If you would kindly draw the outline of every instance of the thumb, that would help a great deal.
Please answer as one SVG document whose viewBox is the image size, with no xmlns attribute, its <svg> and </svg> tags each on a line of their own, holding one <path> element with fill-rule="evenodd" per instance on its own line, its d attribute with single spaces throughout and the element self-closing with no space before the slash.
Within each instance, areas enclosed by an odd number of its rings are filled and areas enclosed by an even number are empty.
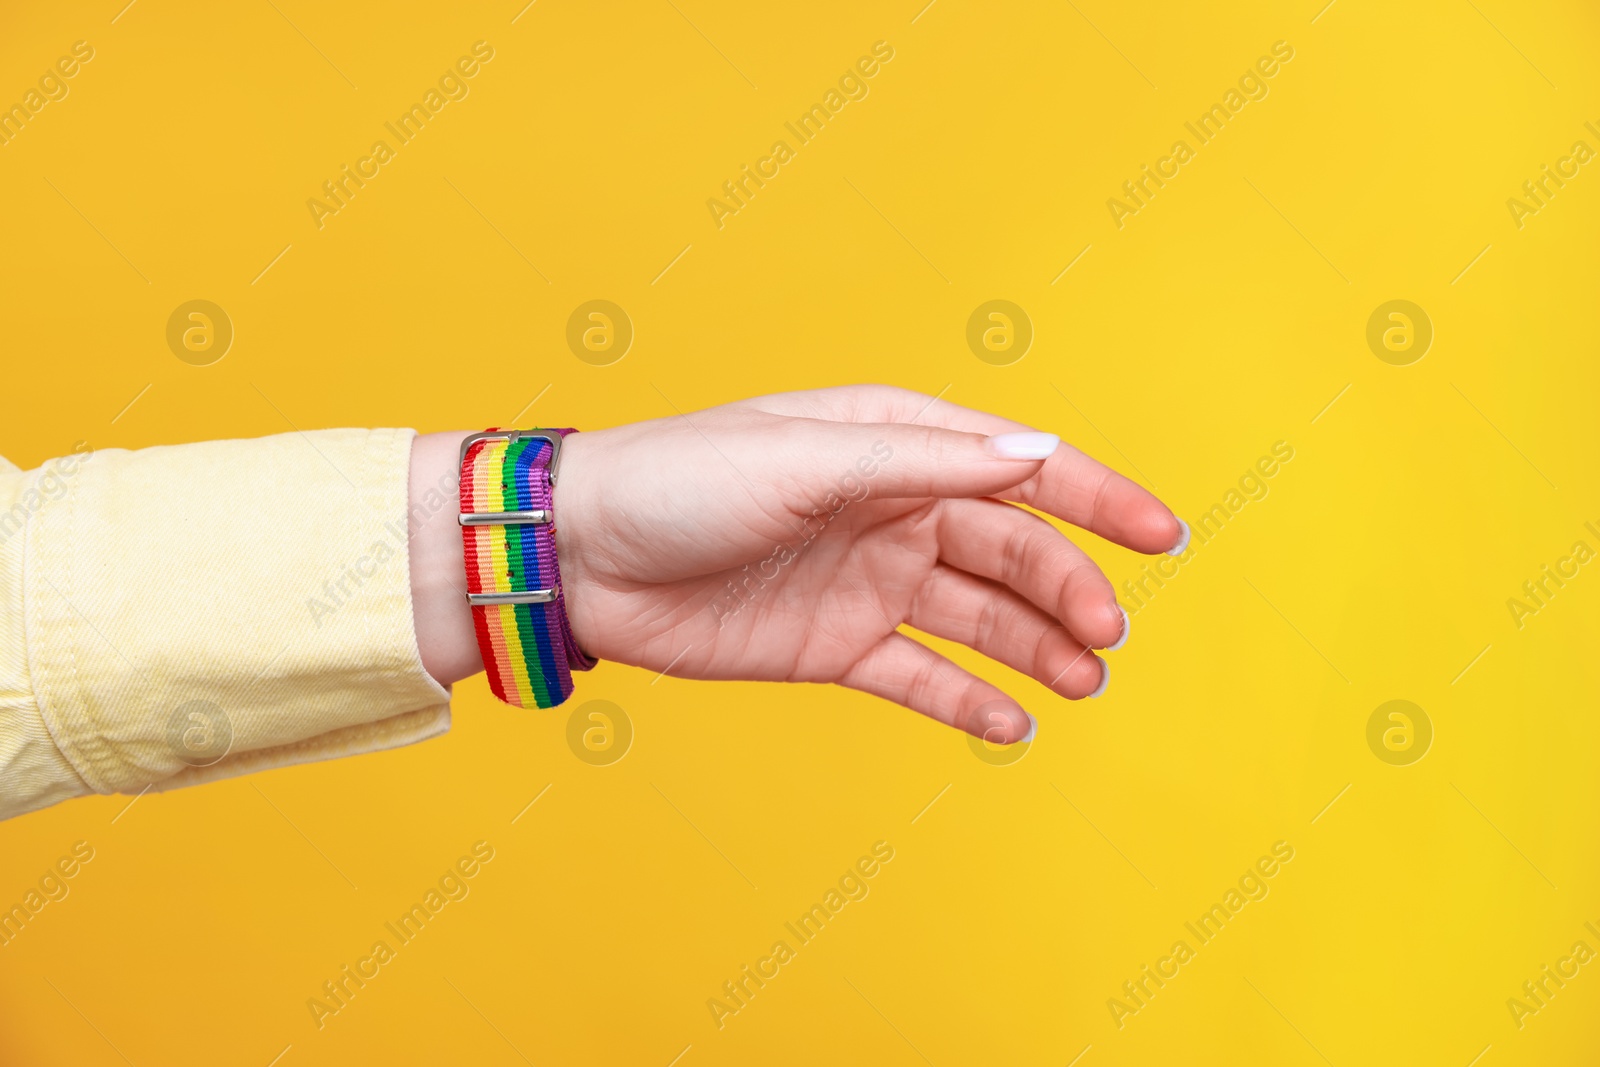
<svg viewBox="0 0 1600 1067">
<path fill-rule="evenodd" d="M 796 420 L 810 425 L 797 442 L 804 453 L 803 468 L 809 476 L 806 481 L 819 480 L 813 488 L 892 498 L 925 497 L 973 498 L 998 493 L 1031 478 L 1061 443 L 1056 434 L 1032 431 L 1010 432 L 989 436 L 930 426 L 902 423 L 837 423 L 814 420 Z"/>
</svg>

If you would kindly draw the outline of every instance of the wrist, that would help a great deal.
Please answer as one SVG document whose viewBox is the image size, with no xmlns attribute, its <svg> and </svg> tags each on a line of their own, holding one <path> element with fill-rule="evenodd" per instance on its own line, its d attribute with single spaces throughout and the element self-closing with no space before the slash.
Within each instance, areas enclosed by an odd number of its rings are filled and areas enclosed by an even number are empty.
<svg viewBox="0 0 1600 1067">
<path fill-rule="evenodd" d="M 424 668 L 439 684 L 447 686 L 481 672 L 484 668 L 465 591 L 465 567 L 461 531 L 456 518 L 459 512 L 459 448 L 470 430 L 418 435 L 412 445 L 408 497 L 408 526 L 410 573 L 415 630 Z"/>
<path fill-rule="evenodd" d="M 555 545 L 567 615 L 574 639 L 580 649 L 593 654 L 599 644 L 583 608 L 596 599 L 584 591 L 592 588 L 586 550 L 590 545 L 598 485 L 588 472 L 597 436 L 593 433 L 570 434 L 564 439 L 557 479 L 553 487 L 552 502 L 555 521 Z"/>
</svg>

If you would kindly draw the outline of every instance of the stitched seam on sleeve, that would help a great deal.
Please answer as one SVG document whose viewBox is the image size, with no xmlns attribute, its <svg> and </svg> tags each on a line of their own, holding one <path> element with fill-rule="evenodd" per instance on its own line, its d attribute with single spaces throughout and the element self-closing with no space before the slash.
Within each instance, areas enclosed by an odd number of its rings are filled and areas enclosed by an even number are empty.
<svg viewBox="0 0 1600 1067">
<path fill-rule="evenodd" d="M 42 647 L 42 626 L 37 616 L 40 611 L 39 598 L 34 595 L 32 568 L 34 549 L 34 517 L 31 512 L 24 520 L 24 526 L 20 533 L 21 544 L 18 595 L 22 603 L 23 659 L 29 674 L 28 682 L 34 709 L 63 759 L 81 783 L 83 793 L 93 789 L 74 755 L 74 749 L 66 740 L 47 710 L 44 695 L 49 692 L 50 663 L 47 651 L 34 655 L 36 638 Z"/>
<path fill-rule="evenodd" d="M 76 566 L 77 496 L 69 492 L 66 531 L 66 549 L 62 556 L 65 572 L 63 579 L 67 587 L 63 595 L 67 607 L 68 631 L 67 653 L 73 682 L 78 694 L 77 711 L 86 727 L 86 746 L 80 746 L 74 738 L 75 766 L 81 763 L 89 765 L 78 769 L 80 774 L 97 792 L 109 792 L 103 776 L 106 760 L 102 739 L 103 730 L 92 709 L 89 691 L 84 684 L 79 666 L 78 611 L 71 598 L 75 589 Z"/>
<path fill-rule="evenodd" d="M 44 551 L 45 565 L 41 566 L 38 577 L 66 606 L 62 627 L 49 627 L 66 631 L 63 651 L 70 679 L 61 679 L 61 689 L 71 689 L 48 715 L 44 715 L 44 703 L 39 704 L 47 727 L 61 752 L 88 787 L 95 792 L 108 792 L 101 770 L 102 760 L 95 750 L 99 727 L 90 710 L 78 663 L 78 627 L 72 599 L 77 517 L 76 494 L 68 492 L 62 551 L 58 552 Z M 66 590 L 59 589 L 50 581 L 48 562 L 63 559 L 65 573 L 60 576 Z M 56 695 L 56 689 L 49 688 L 50 676 L 46 666 L 40 691 Z M 40 655 L 41 664 L 48 664 L 57 650 L 46 646 Z M 37 537 L 43 546 L 44 531 L 35 529 L 30 541 Z M 51 636 L 40 632 L 41 641 L 48 642 Z M 37 516 L 30 516 L 30 524 L 34 524 Z M 39 616 L 46 614 L 41 605 Z"/>
</svg>

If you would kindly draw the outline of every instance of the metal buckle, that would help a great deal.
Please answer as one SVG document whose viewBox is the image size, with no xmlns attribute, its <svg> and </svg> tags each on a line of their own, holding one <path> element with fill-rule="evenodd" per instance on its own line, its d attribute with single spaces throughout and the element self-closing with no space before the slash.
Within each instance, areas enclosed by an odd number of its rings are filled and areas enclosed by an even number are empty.
<svg viewBox="0 0 1600 1067">
<path fill-rule="evenodd" d="M 519 592 L 504 592 L 467 594 L 467 598 L 471 606 L 550 603 L 556 600 L 556 591 L 552 589 L 542 589 Z"/>
<path fill-rule="evenodd" d="M 548 509 L 537 509 L 529 511 L 486 513 L 458 513 L 458 524 L 462 526 L 548 524 L 552 522 L 552 512 Z"/>
<path fill-rule="evenodd" d="M 553 431 L 536 429 L 488 431 L 468 435 L 461 443 L 457 470 L 464 466 L 469 450 L 478 441 L 503 439 L 512 443 L 524 438 L 540 438 L 550 443 L 551 452 L 547 467 L 552 487 L 555 483 L 562 442 L 561 435 Z M 458 513 L 458 524 L 462 526 L 550 524 L 553 520 L 553 509 L 535 509 L 527 511 L 505 512 Z M 467 593 L 469 605 L 478 606 L 517 604 L 550 603 L 556 600 L 556 590 L 552 588 L 512 592 Z"/>
<path fill-rule="evenodd" d="M 503 439 L 511 443 L 523 438 L 539 438 L 551 443 L 551 453 L 547 468 L 553 488 L 555 482 L 562 441 L 561 435 L 552 430 L 523 430 L 486 431 L 469 435 L 462 441 L 458 461 L 458 470 L 462 467 L 473 444 L 481 440 Z M 550 524 L 554 519 L 551 509 L 536 509 L 528 511 L 471 513 L 458 513 L 458 524 L 462 526 Z"/>
<path fill-rule="evenodd" d="M 468 453 L 472 445 L 480 440 L 503 439 L 511 443 L 523 438 L 539 438 L 551 443 L 551 455 L 547 468 L 550 474 L 551 484 L 555 485 L 557 469 L 561 452 L 562 436 L 554 430 L 538 429 L 530 430 L 510 430 L 488 431 L 471 434 L 464 438 L 460 447 L 457 469 L 464 465 Z"/>
</svg>

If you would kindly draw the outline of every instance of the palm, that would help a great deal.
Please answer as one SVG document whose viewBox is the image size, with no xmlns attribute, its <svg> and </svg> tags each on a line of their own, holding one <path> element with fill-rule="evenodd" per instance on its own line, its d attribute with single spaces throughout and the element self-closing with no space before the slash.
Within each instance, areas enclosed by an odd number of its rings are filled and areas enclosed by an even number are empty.
<svg viewBox="0 0 1600 1067">
<path fill-rule="evenodd" d="M 767 544 L 756 556 L 706 561 L 721 566 L 705 575 L 675 580 L 648 589 L 616 594 L 607 612 L 621 639 L 647 652 L 641 665 L 691 677 L 797 681 L 837 681 L 859 658 L 909 617 L 911 603 L 937 563 L 937 545 L 926 517 L 936 502 L 865 502 L 848 508 L 808 542 L 796 536 L 782 546 Z"/>
<path fill-rule="evenodd" d="M 932 499 L 915 501 L 864 501 L 846 509 L 784 567 L 765 569 L 773 578 L 751 590 L 743 567 L 729 576 L 738 592 L 730 599 L 725 581 L 717 587 L 720 606 L 730 609 L 708 627 L 695 627 L 709 643 L 702 669 L 711 677 L 742 677 L 803 682 L 838 682 L 891 632 L 911 619 L 914 602 L 936 571 L 938 546 L 932 515 L 940 503 Z"/>
</svg>

